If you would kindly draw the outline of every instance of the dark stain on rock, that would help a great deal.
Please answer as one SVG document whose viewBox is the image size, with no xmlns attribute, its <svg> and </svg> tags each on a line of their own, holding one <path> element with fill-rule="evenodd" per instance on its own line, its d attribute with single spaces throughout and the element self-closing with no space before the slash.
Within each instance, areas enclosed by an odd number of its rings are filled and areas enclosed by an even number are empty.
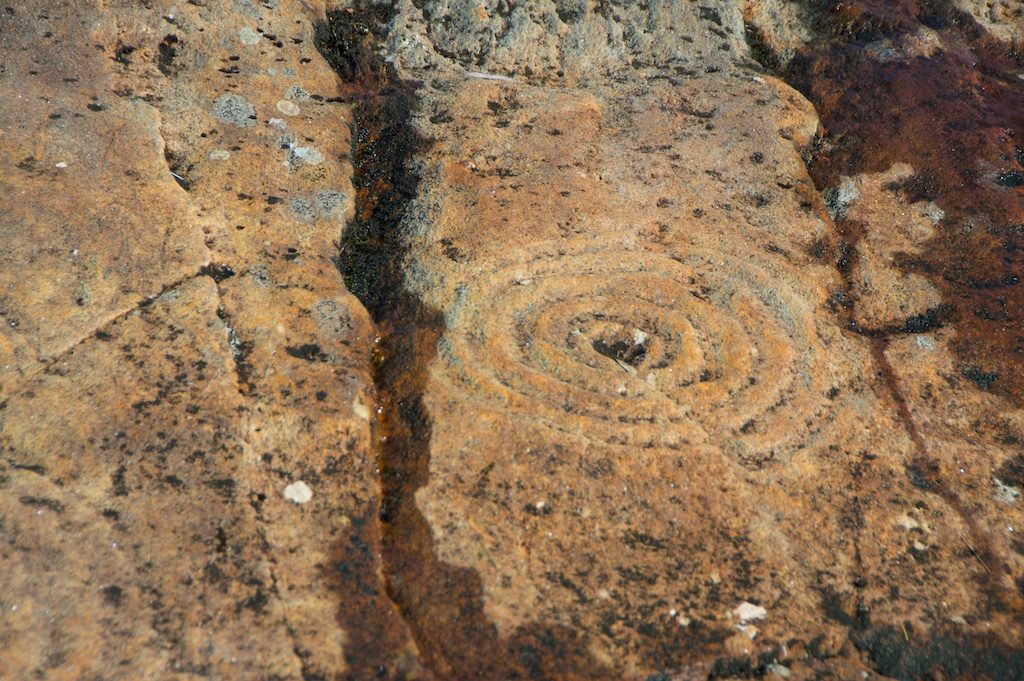
<svg viewBox="0 0 1024 681">
<path fill-rule="evenodd" d="M 9 461 L 11 468 L 18 470 L 25 470 L 36 474 L 42 476 L 46 474 L 46 470 L 44 466 L 36 464 L 28 464 L 11 461 Z"/>
<path fill-rule="evenodd" d="M 376 521 L 377 512 L 376 503 L 372 501 L 362 514 L 352 517 L 350 525 L 344 529 L 324 570 L 325 579 L 341 600 L 337 612 L 337 620 L 350 639 L 345 649 L 351 672 L 337 678 L 355 681 L 367 670 L 372 670 L 378 678 L 403 679 L 415 666 L 416 662 L 409 652 L 401 653 L 403 644 L 402 627 L 395 625 L 400 616 L 391 603 L 377 572 L 378 556 L 381 540 L 379 527 Z"/>
<path fill-rule="evenodd" d="M 314 343 L 309 343 L 296 346 L 288 346 L 284 349 L 288 355 L 309 362 L 326 361 L 330 358 L 324 353 L 319 345 Z"/>
<path fill-rule="evenodd" d="M 179 43 L 178 37 L 173 34 L 168 34 L 163 38 L 158 47 L 158 53 L 157 64 L 159 71 L 165 75 L 169 76 L 174 74 L 173 62 L 177 55 L 177 47 Z"/>
<path fill-rule="evenodd" d="M 236 491 L 236 480 L 229 478 L 217 478 L 219 479 L 206 480 L 204 485 L 216 491 L 226 501 L 230 501 L 234 498 Z"/>
<path fill-rule="evenodd" d="M 63 513 L 65 509 L 64 504 L 59 501 L 50 498 L 26 495 L 19 497 L 19 501 L 22 505 L 46 508 L 57 513 Z"/>
<path fill-rule="evenodd" d="M 907 681 L 945 678 L 995 681 L 999 680 L 1024 678 L 1024 649 L 1008 646 L 992 633 L 966 634 L 952 630 L 938 629 L 922 638 L 916 635 L 912 637 L 905 631 L 888 625 L 855 634 L 853 640 L 858 649 L 866 654 L 874 669 L 885 677 Z"/>
<path fill-rule="evenodd" d="M 235 270 L 228 265 L 223 263 L 211 263 L 200 268 L 199 275 L 208 276 L 218 283 L 235 275 Z"/>
<path fill-rule="evenodd" d="M 1024 488 L 1024 451 L 1015 455 L 1003 463 L 997 471 L 996 477 L 1008 485 L 1014 485 Z"/>
<path fill-rule="evenodd" d="M 762 653 L 755 658 L 750 656 L 722 657 L 715 660 L 706 678 L 710 681 L 717 679 L 758 678 L 766 677 L 770 671 L 768 666 L 777 663 L 781 652 L 778 648 L 773 648 Z M 649 679 L 645 681 L 670 681 L 678 676 L 665 674 Z"/>
<path fill-rule="evenodd" d="M 983 367 L 1001 377 L 986 388 L 1024 405 L 1024 287 L 1019 282 L 1024 263 L 1024 214 L 1024 169 L 1018 157 L 1024 133 L 1024 82 L 1017 76 L 1024 68 L 1024 53 L 994 40 L 968 16 L 946 2 L 857 0 L 826 8 L 815 14 L 819 40 L 793 61 L 783 76 L 813 102 L 821 117 L 826 139 L 810 160 L 810 173 L 819 187 L 834 187 L 842 175 L 884 171 L 899 161 L 911 164 L 917 174 L 892 188 L 911 201 L 934 200 L 946 214 L 920 255 L 902 258 L 902 269 L 926 276 L 940 290 L 949 309 L 945 319 L 956 327 L 957 337 L 952 346 L 962 367 Z M 911 46 L 922 35 L 935 35 L 938 42 L 930 55 L 908 51 L 893 58 L 878 58 L 882 38 L 897 46 Z"/>
<path fill-rule="evenodd" d="M 262 615 L 269 600 L 265 592 L 261 589 L 257 589 L 255 593 L 239 602 L 236 607 L 236 613 L 244 609 L 250 610 L 257 615 Z"/>
<path fill-rule="evenodd" d="M 977 367 L 972 366 L 966 368 L 961 372 L 964 377 L 974 382 L 977 386 L 983 390 L 987 390 L 992 389 L 1000 375 L 995 372 L 984 371 Z"/>
<path fill-rule="evenodd" d="M 126 66 L 132 64 L 129 56 L 137 49 L 133 46 L 129 45 L 124 45 L 119 43 L 116 48 L 113 59 L 117 62 Z"/>
<path fill-rule="evenodd" d="M 116 585 L 109 585 L 101 589 L 105 602 L 108 604 L 116 607 L 122 604 L 124 593 L 122 588 Z"/>
</svg>

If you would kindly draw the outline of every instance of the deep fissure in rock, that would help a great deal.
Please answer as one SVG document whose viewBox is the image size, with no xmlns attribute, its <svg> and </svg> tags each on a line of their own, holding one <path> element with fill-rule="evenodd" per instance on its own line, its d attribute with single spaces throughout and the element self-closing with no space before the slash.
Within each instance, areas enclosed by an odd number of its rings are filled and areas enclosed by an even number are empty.
<svg viewBox="0 0 1024 681">
<path fill-rule="evenodd" d="M 377 442 L 381 499 L 379 513 L 387 593 L 409 625 L 426 665 L 442 679 L 608 679 L 608 671 L 597 668 L 587 652 L 586 642 L 574 631 L 544 624 L 520 629 L 504 640 L 483 612 L 483 588 L 479 576 L 473 571 L 443 563 L 434 553 L 431 528 L 416 506 L 414 493 L 428 481 L 432 424 L 421 399 L 443 325 L 441 313 L 427 306 L 405 287 L 404 262 L 407 249 L 403 225 L 407 209 L 417 195 L 419 178 L 410 166 L 411 157 L 428 146 L 412 126 L 418 83 L 402 81 L 375 51 L 375 35 L 390 20 L 386 9 L 380 7 L 332 11 L 317 29 L 317 47 L 342 79 L 343 98 L 353 106 L 353 154 L 356 215 L 343 234 L 338 266 L 350 291 L 366 306 L 379 330 L 372 366 L 378 394 Z"/>
</svg>

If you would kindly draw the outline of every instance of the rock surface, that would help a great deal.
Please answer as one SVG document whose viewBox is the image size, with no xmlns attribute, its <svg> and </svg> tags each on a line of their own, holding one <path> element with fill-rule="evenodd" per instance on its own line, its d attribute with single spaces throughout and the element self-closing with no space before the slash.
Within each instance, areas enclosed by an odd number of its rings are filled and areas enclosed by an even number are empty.
<svg viewBox="0 0 1024 681">
<path fill-rule="evenodd" d="M 992 481 L 997 470 L 1010 477 L 1017 436 L 980 438 L 967 412 L 1015 434 L 1021 411 L 961 380 L 955 384 L 965 415 L 941 429 L 930 424 L 953 401 L 930 382 L 950 369 L 946 335 L 920 335 L 943 298 L 928 281 L 897 264 L 927 243 L 944 212 L 933 202 L 907 200 L 895 187 L 914 174 L 906 165 L 851 179 L 839 216 L 833 195 L 819 196 L 803 166 L 819 121 L 804 98 L 750 67 L 747 46 L 717 45 L 715 67 L 698 75 L 661 58 L 601 64 L 580 77 L 571 70 L 573 42 L 531 40 L 510 51 L 529 63 L 504 60 L 515 22 L 480 12 L 480 30 L 432 34 L 432 45 L 407 35 L 417 17 L 456 21 L 444 2 L 399 11 L 389 43 L 407 76 L 423 82 L 413 120 L 428 146 L 411 164 L 421 182 L 405 223 L 405 282 L 438 325 L 438 335 L 425 378 L 391 383 L 393 402 L 423 404 L 406 419 L 412 435 L 392 452 L 419 449 L 430 470 L 393 494 L 411 497 L 385 523 L 389 580 L 432 666 L 456 678 L 498 668 L 511 677 L 634 678 L 663 673 L 690 679 L 779 660 L 803 674 L 857 667 L 908 678 L 936 663 L 938 648 L 987 649 L 1007 664 L 1020 664 L 1018 556 L 1011 544 L 1019 513 L 1012 484 Z M 767 45 L 801 45 L 801 40 L 771 8 L 759 7 Z M 863 225 L 851 270 L 834 254 L 851 245 L 830 218 Z M 935 38 L 921 31 L 892 52 L 901 60 L 929 55 Z M 711 53 L 707 29 L 673 55 L 681 64 Z M 715 24 L 706 10 L 671 5 L 697 27 Z M 556 29 L 559 35 L 597 19 L 585 11 Z M 971 660 L 962 667 L 982 676 L 1006 672 Z M 743 620 L 742 606 L 765 609 L 765 619 Z M 454 602 L 465 625 L 446 628 Z M 635 8 L 609 9 L 625 25 Z M 451 36 L 484 36 L 474 49 Z"/>
<path fill-rule="evenodd" d="M 407 630 L 385 594 L 380 576 L 371 413 L 375 398 L 368 365 L 374 330 L 361 304 L 345 290 L 331 259 L 352 206 L 346 106 L 326 101 L 337 95 L 337 80 L 313 46 L 314 13 L 301 3 L 79 3 L 15 4 L 0 13 L 5 98 L 0 108 L 4 249 L 0 291 L 3 319 L 0 387 L 0 678 L 364 678 L 370 668 L 415 678 L 419 666 Z M 292 503 L 285 491 L 301 479 L 313 493 L 307 504 Z"/>
<path fill-rule="evenodd" d="M 424 647 L 449 664 L 454 677 L 468 676 L 484 662 L 458 652 L 471 631 L 439 632 L 448 600 L 446 563 L 470 569 L 481 579 L 480 607 L 501 640 L 517 642 L 539 627 L 561 643 L 547 663 L 554 667 L 567 649 L 585 652 L 598 669 L 576 669 L 581 676 L 641 678 L 664 669 L 708 673 L 715 658 L 791 659 L 858 655 L 843 631 L 868 613 L 874 630 L 912 626 L 922 637 L 952 621 L 975 621 L 980 632 L 991 626 L 985 598 L 1017 600 L 1009 573 L 989 581 L 987 569 L 963 548 L 980 531 L 958 515 L 957 503 L 915 486 L 903 469 L 919 456 L 932 465 L 931 449 L 920 453 L 885 382 L 874 377 L 871 342 L 848 333 L 830 298 L 844 286 L 837 269 L 813 256 L 819 245 L 836 239 L 798 153 L 812 139 L 817 119 L 800 96 L 775 80 L 741 72 L 685 84 L 606 92 L 463 80 L 438 84 L 421 119 L 447 121 L 424 130 L 435 143 L 420 159 L 423 180 L 409 229 L 408 284 L 444 321 L 421 399 L 431 419 L 429 480 L 414 496 L 432 536 L 439 574 L 391 575 Z M 517 663 L 518 642 L 498 651 L 498 666 L 531 678 L 531 667 Z M 733 610 L 748 601 L 769 613 L 751 629 Z M 920 543 L 898 520 L 919 517 L 936 534 Z M 823 632 L 836 639 L 820 651 Z"/>
<path fill-rule="evenodd" d="M 834 132 L 873 129 L 837 101 L 884 118 L 832 65 L 854 65 L 870 75 L 965 63 L 972 51 L 1020 41 L 1018 3 L 956 3 L 964 13 L 912 3 L 628 2 L 617 0 L 406 0 L 325 6 L 313 0 L 192 0 L 182 3 L 86 2 L 0 6 L 0 234 L 0 500 L 0 678 L 445 679 L 1014 678 L 1024 672 L 1024 506 L 1024 411 L 1003 370 L 964 364 L 964 337 L 985 358 L 1022 337 L 1010 277 L 969 295 L 1002 308 L 1005 335 L 990 348 L 952 310 L 966 309 L 953 276 L 926 258 L 956 230 L 1002 239 L 1000 270 L 1013 273 L 1019 206 L 1008 105 L 983 120 L 985 134 L 1006 126 L 999 145 L 961 137 L 965 120 L 938 113 L 970 164 L 941 169 L 911 141 L 892 150 Z M 1024 86 L 987 72 L 970 82 L 1011 104 Z M 950 193 L 954 176 L 994 197 L 989 213 Z M 756 61 L 795 75 L 819 109 Z M 907 114 L 901 133 L 925 131 Z"/>
<path fill-rule="evenodd" d="M 1020 0 L 957 0 L 954 4 L 960 10 L 968 14 L 988 33 L 998 40 L 1017 45 L 1024 43 L 1024 3 Z"/>
<path fill-rule="evenodd" d="M 919 253 L 922 247 L 935 234 L 935 226 L 945 215 L 934 202 L 922 201 L 908 205 L 898 192 L 898 186 L 915 175 L 913 169 L 906 165 L 895 165 L 885 173 L 869 174 L 843 179 L 838 187 L 825 195 L 833 216 L 844 220 L 864 231 L 855 246 L 855 255 L 849 276 L 852 300 L 848 301 L 854 308 L 853 319 L 859 327 L 866 329 L 896 328 L 908 323 L 926 326 L 928 317 L 936 315 L 942 303 L 941 293 L 920 274 L 900 271 L 896 264 L 897 258 Z"/>
</svg>

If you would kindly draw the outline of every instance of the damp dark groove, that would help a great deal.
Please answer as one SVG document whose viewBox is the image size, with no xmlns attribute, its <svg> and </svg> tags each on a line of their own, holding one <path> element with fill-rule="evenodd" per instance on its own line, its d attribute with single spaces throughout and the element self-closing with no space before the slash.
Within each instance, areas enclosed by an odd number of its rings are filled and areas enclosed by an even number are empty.
<svg viewBox="0 0 1024 681">
<path fill-rule="evenodd" d="M 415 506 L 414 493 L 428 481 L 431 423 L 422 400 L 429 367 L 444 325 L 440 312 L 427 306 L 406 288 L 403 264 L 407 248 L 403 229 L 407 211 L 418 192 L 419 180 L 409 161 L 429 144 L 417 134 L 412 122 L 420 83 L 401 80 L 376 52 L 377 35 L 390 18 L 388 7 L 364 3 L 354 8 L 330 12 L 317 29 L 317 47 L 342 79 L 342 99 L 353 107 L 352 152 L 356 198 L 355 216 L 344 232 L 337 264 L 350 291 L 360 299 L 377 325 L 378 339 L 372 366 L 379 404 L 376 437 L 381 500 L 378 512 L 387 593 L 411 630 L 425 665 L 440 679 L 609 679 L 609 672 L 594 665 L 583 636 L 562 626 L 536 625 L 520 628 L 504 640 L 484 614 L 482 581 L 474 571 L 443 563 L 434 552 L 431 528 Z M 398 676 L 386 659 L 379 666 L 383 677 Z"/>
</svg>

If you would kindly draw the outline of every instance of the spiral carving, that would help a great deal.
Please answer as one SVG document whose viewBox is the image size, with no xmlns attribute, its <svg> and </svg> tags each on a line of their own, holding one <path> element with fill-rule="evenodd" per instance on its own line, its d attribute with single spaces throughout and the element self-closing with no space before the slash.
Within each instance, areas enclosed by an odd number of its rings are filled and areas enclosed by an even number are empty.
<svg viewBox="0 0 1024 681">
<path fill-rule="evenodd" d="M 825 360 L 832 330 L 820 330 L 812 302 L 817 296 L 795 288 L 800 278 L 782 264 L 696 250 L 672 254 L 615 250 L 566 251 L 541 246 L 524 255 L 478 265 L 458 285 L 440 350 L 444 379 L 456 393 L 548 428 L 605 445 L 676 450 L 692 444 L 715 444 L 731 451 L 747 464 L 779 459 L 807 441 L 812 422 L 817 430 L 829 419 L 827 406 L 836 378 Z"/>
</svg>

